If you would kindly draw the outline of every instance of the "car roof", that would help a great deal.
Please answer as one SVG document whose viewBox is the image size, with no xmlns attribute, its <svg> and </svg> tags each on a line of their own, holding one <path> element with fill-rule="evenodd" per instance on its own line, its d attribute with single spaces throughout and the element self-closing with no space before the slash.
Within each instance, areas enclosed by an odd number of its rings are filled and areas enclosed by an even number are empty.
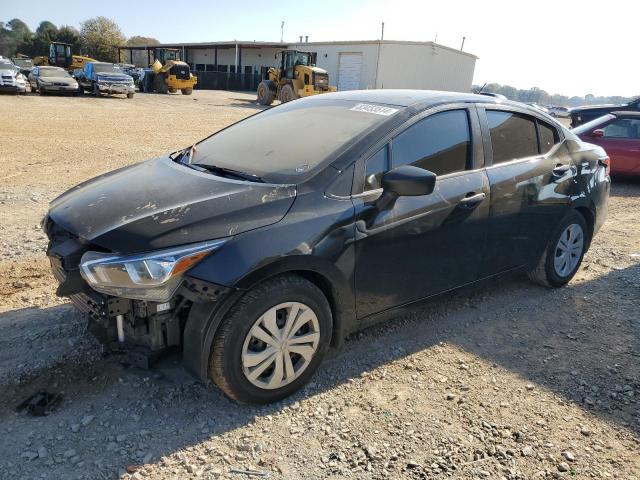
<svg viewBox="0 0 640 480">
<path fill-rule="evenodd" d="M 492 103 L 519 106 L 524 106 L 521 103 L 490 96 L 468 93 L 428 90 L 390 89 L 377 89 L 373 90 L 356 90 L 339 92 L 323 95 L 319 95 L 307 98 L 306 100 L 320 101 L 327 100 L 346 100 L 379 103 L 404 107 L 437 105 L 443 103 Z"/>
<path fill-rule="evenodd" d="M 64 70 L 63 68 L 55 66 L 41 66 L 40 69 L 45 70 Z"/>
<path fill-rule="evenodd" d="M 616 117 L 621 117 L 636 118 L 640 119 L 640 112 L 628 111 L 615 111 L 610 113 L 613 113 L 611 114 L 618 116 Z"/>
</svg>

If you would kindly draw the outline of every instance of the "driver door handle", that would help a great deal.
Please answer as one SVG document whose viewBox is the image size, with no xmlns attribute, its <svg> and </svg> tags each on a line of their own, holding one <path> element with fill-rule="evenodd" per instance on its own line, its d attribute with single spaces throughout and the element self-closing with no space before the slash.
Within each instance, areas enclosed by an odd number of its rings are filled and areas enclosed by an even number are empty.
<svg viewBox="0 0 640 480">
<path fill-rule="evenodd" d="M 483 192 L 479 193 L 475 194 L 471 193 L 461 199 L 459 203 L 463 205 L 472 205 L 478 203 L 482 201 L 486 198 L 486 194 Z"/>
</svg>

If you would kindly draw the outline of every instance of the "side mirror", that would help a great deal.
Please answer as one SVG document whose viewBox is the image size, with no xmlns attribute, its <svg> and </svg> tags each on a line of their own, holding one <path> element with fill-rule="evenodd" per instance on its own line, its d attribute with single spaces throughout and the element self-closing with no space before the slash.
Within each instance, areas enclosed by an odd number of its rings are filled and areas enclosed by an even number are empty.
<svg viewBox="0 0 640 480">
<path fill-rule="evenodd" d="M 602 129 L 597 129 L 593 131 L 592 131 L 590 135 L 592 137 L 596 138 L 600 138 L 604 137 L 604 130 Z"/>
<path fill-rule="evenodd" d="M 396 196 L 418 196 L 431 194 L 435 188 L 436 176 L 433 172 L 420 168 L 412 166 L 402 166 L 391 170 L 384 174 L 382 178 L 382 187 L 384 192 L 392 193 Z"/>
<path fill-rule="evenodd" d="M 398 197 L 403 196 L 416 196 L 429 195 L 434 191 L 436 180 L 436 174 L 430 171 L 420 168 L 412 166 L 402 166 L 393 169 L 384 174 L 381 180 L 383 192 L 377 203 L 379 210 L 384 208 Z"/>
</svg>

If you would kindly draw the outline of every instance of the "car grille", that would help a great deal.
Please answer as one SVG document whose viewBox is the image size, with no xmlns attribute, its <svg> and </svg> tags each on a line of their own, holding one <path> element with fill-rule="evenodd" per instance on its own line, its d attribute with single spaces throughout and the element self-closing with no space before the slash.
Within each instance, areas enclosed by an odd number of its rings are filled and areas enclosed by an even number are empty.
<svg viewBox="0 0 640 480">
<path fill-rule="evenodd" d="M 106 303 L 107 297 L 99 293 L 91 290 L 87 285 L 85 291 L 71 294 L 68 297 L 77 309 L 83 313 L 101 317 L 106 315 Z M 80 244 L 81 240 L 76 236 L 64 230 L 49 218 L 45 219 L 45 231 L 50 239 L 48 253 L 57 245 L 70 240 L 76 241 Z M 61 285 L 67 280 L 70 271 L 78 268 L 78 265 L 64 265 L 65 260 L 70 260 L 58 258 L 54 255 L 49 255 L 53 275 Z M 89 249 L 91 245 L 82 245 L 84 251 Z"/>
</svg>

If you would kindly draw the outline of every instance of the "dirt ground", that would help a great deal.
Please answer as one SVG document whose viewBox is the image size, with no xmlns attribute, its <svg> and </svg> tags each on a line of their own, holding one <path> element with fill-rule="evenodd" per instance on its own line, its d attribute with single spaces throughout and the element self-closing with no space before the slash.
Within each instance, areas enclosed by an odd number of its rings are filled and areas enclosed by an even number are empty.
<svg viewBox="0 0 640 480">
<path fill-rule="evenodd" d="M 343 350 L 324 364 L 310 385 L 290 399 L 265 407 L 240 406 L 227 400 L 213 385 L 198 383 L 181 368 L 179 357 L 170 357 L 150 372 L 127 367 L 118 356 L 105 357 L 85 329 L 85 322 L 65 300 L 58 299 L 44 254 L 45 238 L 38 225 L 51 199 L 77 183 L 104 172 L 189 145 L 208 134 L 257 110 L 251 94 L 197 90 L 192 97 L 137 94 L 135 98 L 0 97 L 0 301 L 0 478 L 99 479 L 274 478 L 278 479 L 485 478 L 497 479 L 596 478 L 640 479 L 640 183 L 614 181 L 608 221 L 595 239 L 575 280 L 560 291 L 537 287 L 518 277 L 440 299 L 403 317 L 351 337 Z M 40 389 L 63 394 L 59 407 L 48 417 L 33 417 L 14 412 L 18 402 Z"/>
</svg>

